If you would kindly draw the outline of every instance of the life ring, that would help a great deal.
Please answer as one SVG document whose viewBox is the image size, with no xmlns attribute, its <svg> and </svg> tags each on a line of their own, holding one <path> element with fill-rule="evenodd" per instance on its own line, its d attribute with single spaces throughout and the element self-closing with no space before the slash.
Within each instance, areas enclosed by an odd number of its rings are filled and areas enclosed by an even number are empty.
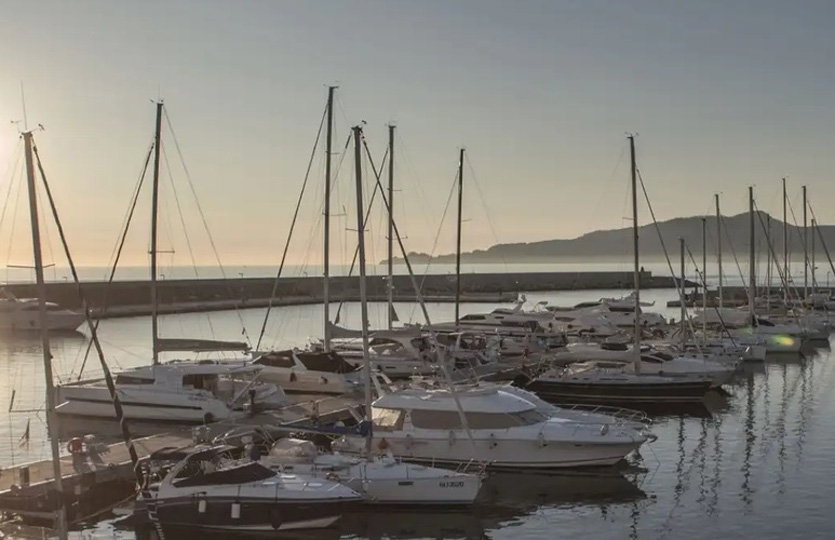
<svg viewBox="0 0 835 540">
<path fill-rule="evenodd" d="M 389 445 L 388 441 L 384 438 L 382 438 L 378 444 L 377 446 L 379 450 L 384 451 L 388 449 Z"/>
<path fill-rule="evenodd" d="M 339 482 L 340 478 L 338 474 L 334 472 L 330 472 L 326 474 L 326 479 L 335 482 Z"/>
</svg>

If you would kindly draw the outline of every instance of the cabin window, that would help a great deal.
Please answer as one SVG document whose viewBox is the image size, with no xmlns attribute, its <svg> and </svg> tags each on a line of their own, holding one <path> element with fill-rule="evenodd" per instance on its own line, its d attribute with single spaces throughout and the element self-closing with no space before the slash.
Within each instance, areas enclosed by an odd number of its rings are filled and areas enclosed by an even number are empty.
<svg viewBox="0 0 835 540">
<path fill-rule="evenodd" d="M 208 390 L 212 391 L 216 388 L 218 376 L 213 375 L 185 375 L 183 378 L 183 386 L 189 386 L 195 389 L 202 390 Z"/>
<path fill-rule="evenodd" d="M 254 361 L 254 364 L 278 368 L 291 368 L 295 366 L 293 358 L 289 356 L 277 355 L 271 354 L 273 355 L 264 355 Z"/>
<path fill-rule="evenodd" d="M 469 429 L 503 429 L 540 423 L 546 420 L 546 416 L 535 410 L 530 410 L 517 413 L 484 413 L 468 412 L 465 414 Z M 429 429 L 461 429 L 459 413 L 454 411 L 425 411 L 415 410 L 411 413 L 412 423 L 416 428 Z"/>
<path fill-rule="evenodd" d="M 462 321 L 481 321 L 485 320 L 485 316 L 481 315 L 466 315 L 462 317 L 459 319 Z"/>
<path fill-rule="evenodd" d="M 404 411 L 377 407 L 372 407 L 372 421 L 374 430 L 389 431 L 394 431 L 402 429 L 405 415 Z"/>
<path fill-rule="evenodd" d="M 664 363 L 664 360 L 654 356 L 642 356 L 642 361 L 647 363 L 656 364 L 660 364 Z"/>
<path fill-rule="evenodd" d="M 115 384 L 119 385 L 121 384 L 128 385 L 132 385 L 153 384 L 155 380 L 144 378 L 136 377 L 128 375 L 117 375 L 116 377 Z"/>
</svg>

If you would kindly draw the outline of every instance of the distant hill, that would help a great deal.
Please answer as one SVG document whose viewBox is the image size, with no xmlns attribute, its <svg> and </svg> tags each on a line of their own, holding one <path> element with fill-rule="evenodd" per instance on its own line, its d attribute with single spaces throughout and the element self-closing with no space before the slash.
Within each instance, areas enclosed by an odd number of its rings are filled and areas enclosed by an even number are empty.
<svg viewBox="0 0 835 540">
<path fill-rule="evenodd" d="M 525 243 L 497 244 L 487 249 L 462 253 L 462 261 L 469 264 L 515 262 L 553 262 L 568 259 L 622 260 L 632 254 L 632 228 L 594 231 L 572 239 L 557 239 Z M 679 238 L 683 237 L 694 257 L 700 261 L 702 250 L 702 216 L 676 218 L 655 224 L 646 225 L 639 227 L 640 253 L 642 258 L 655 259 L 663 257 L 664 251 L 659 236 L 659 231 L 670 257 L 678 261 L 679 247 Z M 747 261 L 749 250 L 749 214 L 742 214 L 724 217 L 723 255 L 730 256 L 734 250 L 741 261 Z M 802 226 L 788 225 L 788 241 L 791 258 L 795 260 L 803 254 Z M 783 258 L 783 221 L 771 218 L 771 243 L 778 258 Z M 768 214 L 759 211 L 755 218 L 755 241 L 758 253 L 765 253 L 766 245 L 764 230 L 760 220 L 766 225 Z M 708 255 L 712 258 L 716 250 L 717 219 L 713 216 L 706 218 Z M 828 248 L 835 249 L 835 226 L 819 226 Z M 455 253 L 432 257 L 432 261 L 442 263 L 455 263 Z M 424 253 L 409 253 L 410 260 L 414 262 L 425 262 L 431 257 Z M 817 236 L 815 242 L 818 260 L 827 260 Z M 811 250 L 813 232 L 810 226 L 808 231 Z"/>
</svg>

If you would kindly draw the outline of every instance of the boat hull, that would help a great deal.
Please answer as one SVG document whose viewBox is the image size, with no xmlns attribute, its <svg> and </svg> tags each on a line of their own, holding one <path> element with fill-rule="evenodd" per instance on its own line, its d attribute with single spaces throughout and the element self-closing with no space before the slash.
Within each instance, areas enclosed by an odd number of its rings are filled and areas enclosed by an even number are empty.
<svg viewBox="0 0 835 540">
<path fill-rule="evenodd" d="M 611 466 L 619 462 L 643 443 L 645 438 L 625 438 L 624 442 L 596 443 L 589 441 L 550 441 L 546 439 L 505 439 L 473 434 L 473 441 L 469 440 L 464 432 L 445 437 L 413 434 L 387 434 L 383 437 L 375 436 L 374 445 L 378 448 L 383 446 L 395 456 L 405 461 L 436 466 L 457 466 L 471 464 L 476 460 L 486 463 L 489 470 L 534 470 L 561 469 L 577 467 Z"/>
<path fill-rule="evenodd" d="M 533 380 L 525 387 L 543 399 L 556 403 L 581 403 L 604 404 L 610 403 L 652 405 L 667 403 L 700 403 L 713 385 L 713 381 L 671 381 L 662 385 L 658 384 L 608 384 L 591 381 L 583 382 L 548 380 Z"/>
<path fill-rule="evenodd" d="M 161 524 L 166 527 L 219 531 L 260 532 L 301 530 L 327 528 L 336 523 L 343 513 L 359 508 L 360 502 L 348 502 L 341 499 L 321 500 L 311 503 L 293 501 L 289 502 L 273 499 L 252 499 L 229 497 L 205 498 L 202 503 L 194 495 L 175 498 L 155 500 L 156 512 Z M 234 505 L 240 505 L 237 515 L 233 510 Z"/>
</svg>

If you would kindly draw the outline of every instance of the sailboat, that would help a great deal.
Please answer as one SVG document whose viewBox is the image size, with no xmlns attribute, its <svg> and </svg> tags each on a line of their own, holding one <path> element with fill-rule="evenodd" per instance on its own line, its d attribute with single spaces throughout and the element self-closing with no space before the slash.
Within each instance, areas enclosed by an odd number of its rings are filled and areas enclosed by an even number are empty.
<svg viewBox="0 0 835 540">
<path fill-rule="evenodd" d="M 527 388 L 545 399 L 559 402 L 652 404 L 701 401 L 706 394 L 715 384 L 714 378 L 706 375 L 686 374 L 674 377 L 659 373 L 647 374 L 642 372 L 644 353 L 641 346 L 642 325 L 639 317 L 634 317 L 634 342 L 631 352 L 633 362 L 630 366 L 614 367 L 593 361 L 571 366 L 552 368 L 527 383 Z M 628 304 L 640 307 L 640 277 L 637 190 L 637 171 L 635 155 L 634 135 L 628 137 L 630 147 L 633 226 L 634 278 L 634 293 Z"/>
<path fill-rule="evenodd" d="M 361 303 L 363 356 L 364 360 L 362 369 L 364 380 L 366 419 L 361 426 L 367 431 L 359 457 L 331 454 L 320 455 L 310 443 L 301 440 L 283 439 L 276 442 L 262 462 L 275 470 L 283 472 L 298 472 L 337 479 L 344 484 L 364 494 L 367 503 L 386 505 L 472 505 L 476 498 L 482 482 L 480 475 L 401 462 L 385 451 L 385 447 L 377 447 L 381 454 L 373 455 L 373 421 L 371 403 L 371 361 L 368 352 L 370 343 L 366 289 L 365 247 L 363 225 L 362 172 L 360 154 L 362 132 L 360 127 L 353 127 L 353 134 L 355 147 L 358 230 L 359 284 Z"/>
<path fill-rule="evenodd" d="M 246 351 L 248 347 L 246 343 L 180 338 L 160 339 L 158 329 L 157 250 L 158 199 L 163 103 L 156 103 L 156 127 L 154 144 L 153 193 L 151 213 L 151 278 L 152 364 L 115 373 L 116 388 L 127 419 L 134 421 L 189 423 L 205 423 L 244 415 L 246 407 L 276 408 L 290 403 L 280 387 L 258 381 L 259 366 L 250 365 L 249 358 L 244 357 L 234 360 L 176 360 L 160 364 L 159 355 L 164 352 L 187 352 Z M 116 417 L 109 391 L 103 379 L 91 379 L 60 385 L 55 388 L 56 414 L 63 417 L 112 419 Z"/>
</svg>

